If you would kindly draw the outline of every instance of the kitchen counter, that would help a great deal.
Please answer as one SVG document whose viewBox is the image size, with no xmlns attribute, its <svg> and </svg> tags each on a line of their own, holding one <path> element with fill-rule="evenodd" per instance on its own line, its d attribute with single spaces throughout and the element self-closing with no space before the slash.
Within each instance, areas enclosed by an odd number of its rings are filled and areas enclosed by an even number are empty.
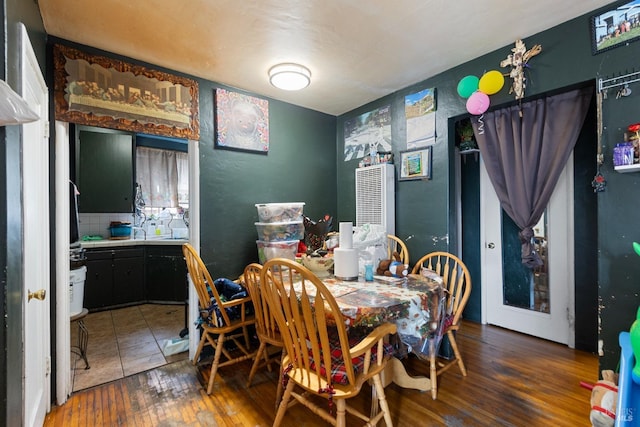
<svg viewBox="0 0 640 427">
<path fill-rule="evenodd" d="M 128 239 L 124 240 L 112 239 L 95 240 L 89 241 L 80 241 L 81 247 L 86 249 L 93 248 L 103 248 L 129 246 L 139 246 L 143 245 L 148 246 L 152 245 L 155 246 L 181 245 L 190 241 L 186 239 L 156 238 L 150 239 Z"/>
</svg>

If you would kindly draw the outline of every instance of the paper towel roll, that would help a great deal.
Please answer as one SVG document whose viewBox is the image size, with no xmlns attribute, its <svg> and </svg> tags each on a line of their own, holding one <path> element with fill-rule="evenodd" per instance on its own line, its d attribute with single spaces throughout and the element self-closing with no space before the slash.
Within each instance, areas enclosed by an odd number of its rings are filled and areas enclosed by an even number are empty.
<svg viewBox="0 0 640 427">
<path fill-rule="evenodd" d="M 358 278 L 359 267 L 358 250 L 351 248 L 344 249 L 346 248 L 339 247 L 334 249 L 334 275 L 341 280 L 357 280 Z"/>
<path fill-rule="evenodd" d="M 340 222 L 339 227 L 339 247 L 343 249 L 353 249 L 353 227 L 351 222 Z"/>
</svg>

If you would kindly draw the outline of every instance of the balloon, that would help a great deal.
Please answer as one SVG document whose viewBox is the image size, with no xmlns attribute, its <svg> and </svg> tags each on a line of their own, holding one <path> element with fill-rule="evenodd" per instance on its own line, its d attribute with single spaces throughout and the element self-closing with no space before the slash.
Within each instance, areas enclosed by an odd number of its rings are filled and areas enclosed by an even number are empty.
<svg viewBox="0 0 640 427">
<path fill-rule="evenodd" d="M 463 98 L 467 98 L 471 96 L 478 88 L 479 80 L 477 76 L 469 75 L 461 79 L 457 87 L 458 94 Z"/>
<path fill-rule="evenodd" d="M 479 90 L 487 95 L 491 95 L 496 93 L 500 91 L 504 84 L 504 77 L 499 71 L 493 70 L 486 73 L 480 78 L 479 83 Z"/>
<path fill-rule="evenodd" d="M 488 108 L 490 104 L 489 96 L 482 92 L 476 91 L 469 97 L 466 103 L 466 107 L 469 113 L 476 115 L 480 115 L 484 113 Z"/>
</svg>

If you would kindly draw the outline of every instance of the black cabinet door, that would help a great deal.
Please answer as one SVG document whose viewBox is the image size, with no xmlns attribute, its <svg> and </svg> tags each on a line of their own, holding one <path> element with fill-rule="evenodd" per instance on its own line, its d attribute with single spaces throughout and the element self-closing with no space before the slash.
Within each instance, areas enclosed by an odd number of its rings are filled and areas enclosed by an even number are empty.
<svg viewBox="0 0 640 427">
<path fill-rule="evenodd" d="M 186 264 L 182 254 L 182 250 L 180 246 L 167 246 L 161 247 L 147 246 L 146 255 L 146 293 L 148 301 L 169 302 L 184 302 L 187 297 L 187 275 Z"/>
<path fill-rule="evenodd" d="M 128 258 L 115 258 L 113 265 L 113 283 L 114 295 L 113 300 L 114 304 L 124 304 L 140 302 L 144 300 L 144 257 L 130 257 Z"/>
<path fill-rule="evenodd" d="M 133 167 L 134 163 L 133 150 L 133 135 L 121 132 L 104 130 L 94 131 L 93 128 L 78 127 L 78 140 L 79 160 L 77 166 L 77 183 L 80 193 L 78 200 L 78 206 L 79 212 L 86 213 L 133 212 Z"/>
<path fill-rule="evenodd" d="M 84 307 L 90 310 L 99 309 L 113 305 L 113 278 L 112 259 L 110 258 L 91 260 L 86 262 L 87 270 L 84 293 Z"/>
</svg>

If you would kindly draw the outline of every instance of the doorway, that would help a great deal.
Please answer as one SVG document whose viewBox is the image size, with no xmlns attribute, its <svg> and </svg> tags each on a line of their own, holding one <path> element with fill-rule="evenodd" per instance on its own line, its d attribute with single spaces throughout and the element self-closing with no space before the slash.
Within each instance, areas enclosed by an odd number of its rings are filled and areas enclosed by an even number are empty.
<svg viewBox="0 0 640 427">
<path fill-rule="evenodd" d="M 575 305 L 575 314 L 568 317 L 576 349 L 592 352 L 597 352 L 598 327 L 597 240 L 597 196 L 592 186 L 592 182 L 597 172 L 597 151 L 596 104 L 594 96 L 573 152 L 573 226 L 574 238 L 569 241 L 574 253 L 573 273 L 575 285 L 572 291 L 569 303 Z M 475 321 L 486 323 L 486 306 L 481 302 L 485 287 L 482 270 L 488 267 L 481 262 L 481 253 L 486 242 L 481 239 L 480 231 L 481 227 L 480 159 L 476 149 L 470 154 L 463 154 L 455 157 L 459 168 L 459 189 L 461 236 L 460 245 L 464 259 L 472 274 L 473 282 L 473 291 L 464 313 L 465 318 Z M 458 117 L 452 120 L 450 129 L 454 129 L 457 122 L 470 119 Z M 573 89 L 566 88 L 542 96 L 549 96 Z M 585 82 L 582 86 L 595 87 L 595 82 Z"/>
<path fill-rule="evenodd" d="M 522 265 L 518 228 L 501 208 L 498 198 L 489 179 L 481 157 L 480 183 L 481 203 L 481 241 L 483 245 L 481 250 L 482 270 L 484 313 L 483 319 L 487 323 L 575 347 L 569 321 L 575 311 L 572 301 L 574 286 L 573 269 L 565 267 L 574 264 L 573 245 L 569 243 L 574 241 L 573 230 L 573 155 L 566 165 L 541 221 L 534 229 L 538 252 L 544 264 L 532 270 Z"/>
</svg>

